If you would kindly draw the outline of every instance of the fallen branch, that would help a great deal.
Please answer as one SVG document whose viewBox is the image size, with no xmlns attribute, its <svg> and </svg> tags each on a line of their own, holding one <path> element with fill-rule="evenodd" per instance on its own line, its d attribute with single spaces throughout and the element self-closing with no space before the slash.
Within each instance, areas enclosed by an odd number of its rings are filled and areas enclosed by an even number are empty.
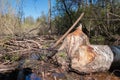
<svg viewBox="0 0 120 80">
<path fill-rule="evenodd" d="M 14 70 L 16 68 L 8 68 L 4 69 L 0 69 L 0 72 L 6 72 Z"/>
<path fill-rule="evenodd" d="M 108 13 L 112 15 L 120 18 L 120 15 L 114 14 L 110 12 Z"/>
<path fill-rule="evenodd" d="M 26 37 L 24 36 L 35 30 L 39 29 L 39 28 L 41 24 L 40 22 L 37 26 L 37 27 L 31 29 L 27 32 L 24 32 L 26 33 L 22 36 L 24 37 Z"/>
<path fill-rule="evenodd" d="M 0 64 L 0 73 L 2 73 L 14 70 L 17 68 L 18 64 L 16 63 L 15 63 L 11 65 L 4 65 L 4 63 Z"/>
<path fill-rule="evenodd" d="M 27 51 L 32 50 L 30 49 L 23 49 L 21 50 L 17 50 L 9 52 L 6 53 L 14 53 Z"/>
<path fill-rule="evenodd" d="M 41 48 L 41 45 L 37 42 L 33 40 L 26 40 L 26 41 L 34 43 L 39 47 L 37 48 Z"/>
<path fill-rule="evenodd" d="M 83 17 L 84 13 L 82 13 L 78 19 L 76 21 L 69 29 L 58 41 L 50 48 L 54 48 L 65 38 L 68 34 L 76 25 L 81 19 Z"/>
</svg>

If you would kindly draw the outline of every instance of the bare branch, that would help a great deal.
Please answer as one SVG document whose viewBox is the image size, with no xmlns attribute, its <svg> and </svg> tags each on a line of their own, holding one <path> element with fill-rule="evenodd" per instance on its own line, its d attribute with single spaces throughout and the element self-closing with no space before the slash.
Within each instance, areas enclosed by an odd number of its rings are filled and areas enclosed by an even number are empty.
<svg viewBox="0 0 120 80">
<path fill-rule="evenodd" d="M 112 15 L 120 18 L 120 15 L 118 15 L 110 12 L 108 13 Z"/>
<path fill-rule="evenodd" d="M 83 17 L 84 13 L 82 13 L 78 19 L 76 21 L 69 29 L 57 42 L 51 47 L 54 48 L 65 38 L 68 34 L 75 26 L 81 19 Z"/>
</svg>

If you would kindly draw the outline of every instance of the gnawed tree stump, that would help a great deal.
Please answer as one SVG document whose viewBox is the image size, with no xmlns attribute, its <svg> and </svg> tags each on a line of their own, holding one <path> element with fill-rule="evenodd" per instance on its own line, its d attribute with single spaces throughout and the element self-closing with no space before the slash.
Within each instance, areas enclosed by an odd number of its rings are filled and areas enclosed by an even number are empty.
<svg viewBox="0 0 120 80">
<path fill-rule="evenodd" d="M 113 52 L 112 52 L 110 47 L 106 45 L 92 45 L 89 43 L 89 39 L 86 34 L 85 35 L 83 31 L 82 33 L 82 26 L 80 26 L 72 33 L 68 34 L 68 35 L 64 40 L 63 44 L 62 45 L 59 49 L 58 51 L 65 50 L 67 54 L 66 57 L 68 58 L 63 58 L 65 59 L 59 57 L 60 56 L 57 56 L 58 58 L 58 62 L 62 64 L 64 69 L 69 68 L 67 67 L 71 67 L 73 69 L 83 73 L 83 72 L 86 73 L 96 72 L 105 71 L 109 70 L 112 63 L 114 59 L 114 57 Z"/>
<path fill-rule="evenodd" d="M 69 55 L 71 56 L 66 55 L 65 52 L 62 52 L 57 54 L 58 60 L 59 63 L 63 65 L 61 66 L 65 69 L 67 69 L 69 66 L 69 64 L 71 68 L 81 73 L 84 73 L 82 72 L 87 73 L 95 72 L 99 72 L 103 71 L 102 72 L 106 71 L 110 69 L 111 65 L 113 62 L 114 57 L 113 53 L 110 48 L 109 46 L 105 45 L 93 45 L 85 46 L 87 45 L 83 45 L 81 46 L 80 46 L 78 50 L 74 51 L 76 52 L 72 54 Z M 70 61 L 68 61 L 69 59 L 70 57 Z"/>
<path fill-rule="evenodd" d="M 86 34 L 82 31 L 82 26 L 81 23 L 79 27 L 77 27 L 77 29 L 75 31 L 69 34 L 68 35 L 64 40 L 64 41 L 62 45 L 59 49 L 58 51 L 65 49 L 67 49 L 67 52 L 72 54 L 73 53 L 77 50 L 80 45 L 90 45 L 89 40 L 89 39 Z"/>
</svg>

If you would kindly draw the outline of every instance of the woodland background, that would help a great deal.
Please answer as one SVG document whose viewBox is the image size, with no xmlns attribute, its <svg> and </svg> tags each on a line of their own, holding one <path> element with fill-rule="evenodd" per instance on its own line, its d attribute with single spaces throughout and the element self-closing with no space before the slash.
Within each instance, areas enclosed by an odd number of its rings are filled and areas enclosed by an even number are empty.
<svg viewBox="0 0 120 80">
<path fill-rule="evenodd" d="M 26 77 L 25 73 L 27 72 L 26 68 L 29 68 L 41 78 L 44 80 L 120 80 L 120 66 L 116 66 L 118 70 L 114 70 L 114 68 L 109 71 L 102 73 L 102 72 L 94 74 L 90 73 L 90 75 L 80 75 L 73 73 L 68 72 L 64 72 L 59 65 L 56 58 L 48 60 L 47 54 L 48 56 L 52 53 L 55 53 L 55 50 L 49 49 L 59 38 L 60 37 L 71 27 L 81 14 L 82 13 L 84 12 L 84 15 L 80 21 L 71 32 L 74 31 L 79 24 L 82 23 L 83 27 L 83 32 L 86 33 L 90 40 L 91 44 L 104 45 L 102 44 L 113 45 L 120 45 L 120 0 L 55 0 L 55 2 L 54 6 L 51 6 L 51 0 L 48 0 L 48 14 L 43 13 L 36 19 L 35 19 L 31 16 L 25 17 L 24 14 L 24 8 L 25 0 L 14 0 L 14 7 L 12 1 L 10 0 L 0 0 L 0 80 L 17 80 L 18 74 L 19 72 L 23 71 L 23 73 Z M 63 51 L 60 56 L 64 57 L 67 54 Z M 37 0 L 33 1 L 37 2 Z M 60 46 L 56 47 L 57 48 Z M 21 77 L 22 73 L 20 76 Z M 62 78 L 64 79 L 59 79 Z"/>
<path fill-rule="evenodd" d="M 0 36 L 1 38 L 5 37 L 9 38 L 16 37 L 22 37 L 22 38 L 26 36 L 29 37 L 35 36 L 52 34 L 59 35 L 63 35 L 71 26 L 77 19 L 83 11 L 85 14 L 80 23 L 82 23 L 83 27 L 83 31 L 89 36 L 91 43 L 96 44 L 102 44 L 115 45 L 119 45 L 120 35 L 120 1 L 118 0 L 56 0 L 56 4 L 52 7 L 49 4 L 50 4 L 50 0 L 48 5 L 49 6 L 50 6 L 49 9 L 47 16 L 43 11 L 42 15 L 35 20 L 32 16 L 24 17 L 24 11 L 23 13 L 24 5 L 24 0 L 15 0 L 15 3 L 16 7 L 13 7 L 11 2 L 8 0 L 0 0 Z"/>
</svg>

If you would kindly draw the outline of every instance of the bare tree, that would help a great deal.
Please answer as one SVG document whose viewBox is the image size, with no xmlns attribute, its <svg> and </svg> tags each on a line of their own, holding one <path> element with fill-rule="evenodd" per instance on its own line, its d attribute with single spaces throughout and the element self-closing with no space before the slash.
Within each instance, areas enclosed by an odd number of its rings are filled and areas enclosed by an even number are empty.
<svg viewBox="0 0 120 80">
<path fill-rule="evenodd" d="M 50 34 L 52 33 L 51 22 L 51 0 L 48 0 L 49 13 L 48 18 L 48 23 Z"/>
</svg>

